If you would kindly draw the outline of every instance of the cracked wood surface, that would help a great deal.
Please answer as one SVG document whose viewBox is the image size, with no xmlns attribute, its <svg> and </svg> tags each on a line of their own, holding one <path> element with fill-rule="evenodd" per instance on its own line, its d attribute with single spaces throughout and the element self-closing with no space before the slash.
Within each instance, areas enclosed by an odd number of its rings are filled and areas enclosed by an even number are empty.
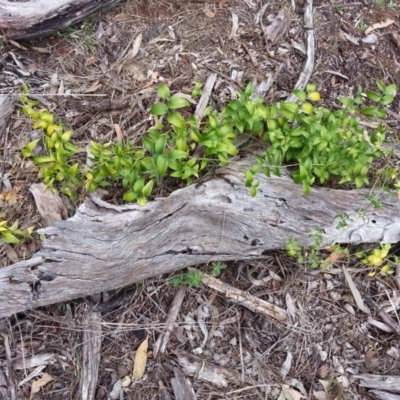
<svg viewBox="0 0 400 400">
<path fill-rule="evenodd" d="M 23 6 L 18 2 L 12 2 L 8 0 L 0 0 L 0 28 L 9 39 L 25 39 L 48 35 L 77 23 L 94 13 L 99 12 L 108 8 L 113 4 L 117 4 L 120 0 L 30 0 L 23 2 Z"/>
<path fill-rule="evenodd" d="M 368 190 L 347 191 L 313 188 L 309 197 L 303 194 L 301 186 L 294 184 L 288 176 L 266 178 L 261 174 L 257 177 L 260 181 L 258 197 L 252 198 L 244 184 L 244 169 L 251 165 L 249 161 L 242 160 L 217 171 L 217 178 L 176 191 L 167 198 L 155 200 L 142 207 L 135 204 L 115 206 L 93 197 L 81 205 L 74 217 L 39 231 L 47 236 L 41 251 L 32 258 L 9 266 L 0 270 L 0 316 L 6 316 L 35 307 L 47 305 L 122 287 L 147 278 L 208 262 L 250 259 L 261 257 L 270 250 L 285 248 L 287 239 L 297 239 L 302 246 L 309 246 L 314 240 L 308 236 L 317 226 L 323 229 L 324 244 L 339 243 L 383 242 L 397 243 L 400 239 L 400 201 L 395 197 L 385 193 L 378 194 L 383 206 L 375 210 L 367 199 Z M 334 217 L 341 213 L 348 213 L 347 228 L 341 231 L 336 228 L 338 220 Z"/>
</svg>

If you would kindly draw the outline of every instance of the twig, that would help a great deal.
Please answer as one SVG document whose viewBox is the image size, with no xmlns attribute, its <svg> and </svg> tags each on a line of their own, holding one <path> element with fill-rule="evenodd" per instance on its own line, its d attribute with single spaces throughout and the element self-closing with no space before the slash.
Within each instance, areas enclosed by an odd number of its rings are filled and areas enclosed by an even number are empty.
<svg viewBox="0 0 400 400">
<path fill-rule="evenodd" d="M 168 317 L 166 323 L 165 333 L 161 334 L 155 344 L 153 353 L 155 357 L 159 352 L 164 353 L 171 333 L 175 325 L 175 322 L 183 301 L 186 292 L 186 288 L 182 286 L 178 290 L 175 295 L 168 313 Z"/>
<path fill-rule="evenodd" d="M 370 307 L 375 310 L 375 311 L 382 319 L 388 326 L 390 326 L 397 335 L 400 336 L 400 325 L 389 316 L 386 311 L 377 304 L 376 303 L 368 294 L 366 289 L 361 283 L 357 282 L 356 284 L 359 289 L 363 294 L 363 297 L 366 304 Z"/>
<path fill-rule="evenodd" d="M 6 373 L 8 381 L 8 389 L 10 392 L 11 396 L 11 400 L 16 400 L 16 394 L 15 385 L 13 377 L 13 371 L 11 359 L 11 352 L 9 344 L 9 339 L 7 334 L 2 334 L 4 341 L 4 346 L 6 354 Z"/>
<path fill-rule="evenodd" d="M 221 76 L 223 78 L 227 80 L 232 83 L 232 84 L 236 90 L 240 90 L 240 86 L 238 82 L 235 80 L 231 78 L 223 73 L 212 67 L 206 64 L 204 64 L 205 67 L 210 70 Z"/>
<path fill-rule="evenodd" d="M 203 274 L 203 278 L 202 283 L 224 294 L 229 299 L 240 304 L 254 312 L 264 314 L 272 317 L 280 321 L 285 321 L 287 318 L 286 311 L 279 307 L 256 297 L 243 290 L 236 288 L 206 274 Z M 193 268 L 189 268 L 189 270 L 194 270 Z"/>
</svg>

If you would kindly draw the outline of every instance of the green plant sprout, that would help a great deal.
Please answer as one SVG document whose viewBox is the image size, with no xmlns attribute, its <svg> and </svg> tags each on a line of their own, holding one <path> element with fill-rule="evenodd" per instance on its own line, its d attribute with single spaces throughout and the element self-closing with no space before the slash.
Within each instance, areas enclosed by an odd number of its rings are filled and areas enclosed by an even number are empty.
<svg viewBox="0 0 400 400">
<path fill-rule="evenodd" d="M 188 285 L 194 287 L 199 287 L 201 283 L 204 276 L 201 272 L 197 270 L 192 270 L 194 271 L 189 271 L 184 274 L 180 274 L 172 279 L 172 283 L 173 287 L 178 287 L 184 285 Z"/>
<path fill-rule="evenodd" d="M 158 85 L 157 93 L 160 100 L 150 107 L 155 122 L 142 139 L 141 146 L 134 146 L 129 142 L 106 143 L 102 144 L 91 142 L 89 148 L 91 165 L 84 171 L 73 158 L 79 150 L 70 143 L 71 131 L 53 122 L 54 116 L 49 111 L 36 109 L 37 102 L 28 99 L 26 85 L 22 99 L 24 113 L 30 116 L 35 127 L 43 130 L 46 155 L 34 155 L 34 149 L 39 140 L 29 143 L 22 152 L 25 157 L 29 157 L 38 165 L 45 184 L 51 188 L 55 183 L 64 194 L 73 199 L 76 188 L 81 186 L 84 178 L 86 190 L 90 191 L 116 184 L 126 189 L 123 198 L 126 202 L 135 202 L 144 206 L 155 185 L 160 185 L 166 177 L 176 178 L 190 184 L 210 167 L 227 165 L 239 152 L 238 137 L 245 136 L 260 140 L 265 153 L 255 156 L 255 164 L 245 172 L 245 186 L 249 188 L 251 195 L 256 196 L 259 183 L 255 176 L 260 170 L 267 176 L 280 174 L 282 164 L 288 164 L 294 182 L 302 185 L 305 194 L 309 194 L 313 183 L 323 184 L 333 180 L 341 184 L 352 181 L 357 189 L 368 184 L 369 168 L 372 162 L 386 153 L 381 149 L 386 133 L 382 123 L 367 136 L 356 117 L 359 113 L 371 118 L 383 119 L 386 115 L 386 110 L 382 108 L 393 101 L 396 91 L 396 85 L 385 86 L 381 81 L 376 80 L 379 92 L 368 91 L 364 94 L 360 87 L 354 98 L 344 97 L 339 100 L 343 107 L 335 111 L 313 105 L 321 100 L 315 85 L 309 84 L 304 91 L 298 89 L 293 91 L 299 102 L 282 101 L 278 104 L 264 105 L 261 98 L 252 99 L 253 86 L 250 82 L 237 99 L 233 100 L 219 113 L 210 107 L 206 108 L 205 121 L 201 123 L 193 116 L 179 111 L 191 106 L 183 97 L 172 96 L 167 85 Z M 395 181 L 393 186 L 400 188 L 395 169 L 386 172 L 385 178 Z M 200 90 L 200 84 L 196 84 L 195 90 Z"/>
<path fill-rule="evenodd" d="M 227 267 L 226 264 L 225 264 L 220 261 L 219 261 L 212 264 L 212 270 L 211 275 L 215 277 L 216 277 L 220 276 L 223 270 Z"/>
<path fill-rule="evenodd" d="M 27 230 L 23 230 L 19 229 L 19 220 L 15 221 L 10 227 L 7 220 L 0 220 L 0 239 L 9 244 L 15 244 L 20 243 L 22 238 L 27 238 L 31 237 L 33 232 L 34 228 L 33 226 L 28 228 Z"/>
</svg>

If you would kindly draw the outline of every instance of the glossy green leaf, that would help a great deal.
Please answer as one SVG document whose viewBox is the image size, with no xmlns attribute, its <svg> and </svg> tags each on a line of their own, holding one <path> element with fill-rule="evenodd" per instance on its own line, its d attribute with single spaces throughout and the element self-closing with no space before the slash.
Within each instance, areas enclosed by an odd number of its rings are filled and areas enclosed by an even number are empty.
<svg viewBox="0 0 400 400">
<path fill-rule="evenodd" d="M 127 192 L 123 195 L 123 200 L 127 202 L 133 202 L 137 197 L 139 195 L 132 190 L 131 190 Z"/>
<path fill-rule="evenodd" d="M 153 189 L 154 184 L 154 180 L 151 180 L 143 187 L 142 192 L 143 196 L 148 197 L 150 196 Z"/>
<path fill-rule="evenodd" d="M 169 123 L 173 126 L 177 128 L 183 129 L 186 128 L 186 124 L 185 120 L 182 116 L 182 115 L 177 112 L 173 111 L 172 112 L 168 114 L 167 119 Z"/>
<path fill-rule="evenodd" d="M 381 98 L 381 96 L 380 94 L 373 91 L 367 91 L 366 94 L 368 99 L 374 102 L 379 102 Z"/>
<path fill-rule="evenodd" d="M 20 240 L 15 236 L 11 233 L 9 232 L 5 232 L 5 233 L 1 235 L 2 240 L 7 243 L 12 244 L 16 244 L 20 242 Z"/>
<path fill-rule="evenodd" d="M 150 112 L 153 115 L 164 115 L 168 112 L 168 108 L 165 104 L 161 103 L 156 103 L 152 105 Z"/>
<path fill-rule="evenodd" d="M 167 170 L 168 166 L 168 158 L 163 155 L 159 155 L 157 158 L 156 162 L 158 174 L 162 177 L 164 176 Z"/>
<path fill-rule="evenodd" d="M 170 91 L 167 85 L 165 84 L 160 84 L 157 88 L 157 92 L 160 98 L 164 99 L 164 100 L 170 97 Z"/>
<path fill-rule="evenodd" d="M 177 109 L 185 107 L 188 107 L 190 104 L 187 100 L 181 97 L 175 96 L 177 97 L 172 97 L 168 100 L 167 104 L 169 109 Z"/>
</svg>

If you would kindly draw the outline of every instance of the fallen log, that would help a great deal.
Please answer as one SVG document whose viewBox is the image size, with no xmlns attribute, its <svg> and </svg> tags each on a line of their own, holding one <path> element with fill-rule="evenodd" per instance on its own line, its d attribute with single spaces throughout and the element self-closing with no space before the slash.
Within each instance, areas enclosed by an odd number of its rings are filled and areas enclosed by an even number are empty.
<svg viewBox="0 0 400 400">
<path fill-rule="evenodd" d="M 49 35 L 81 21 L 94 13 L 107 9 L 112 5 L 119 3 L 121 0 L 30 0 L 22 2 L 13 2 L 6 0 L 0 0 L 0 29 L 8 39 L 30 39 Z"/>
<path fill-rule="evenodd" d="M 400 238 L 400 203 L 398 198 L 382 192 L 378 195 L 383 206 L 377 210 L 366 200 L 369 190 L 354 190 L 350 191 L 313 188 L 309 196 L 304 195 L 301 186 L 294 184 L 288 175 L 268 178 L 260 174 L 259 194 L 253 199 L 243 184 L 245 179 L 243 171 L 251 165 L 251 159 L 231 163 L 217 172 L 217 178 L 175 191 L 169 197 L 152 201 L 143 207 L 134 204 L 118 206 L 111 205 L 95 197 L 89 198 L 80 207 L 74 217 L 38 231 L 47 235 L 42 248 L 32 259 L 14 264 L 0 270 L 0 317 L 6 316 L 35 307 L 47 305 L 122 287 L 144 279 L 179 270 L 187 267 L 218 260 L 223 261 L 260 258 L 270 250 L 285 248 L 287 239 L 297 239 L 300 245 L 307 247 L 315 240 L 308 235 L 318 227 L 322 229 L 324 244 L 339 243 L 398 242 Z M 336 215 L 347 215 L 347 228 L 338 229 Z"/>
</svg>

